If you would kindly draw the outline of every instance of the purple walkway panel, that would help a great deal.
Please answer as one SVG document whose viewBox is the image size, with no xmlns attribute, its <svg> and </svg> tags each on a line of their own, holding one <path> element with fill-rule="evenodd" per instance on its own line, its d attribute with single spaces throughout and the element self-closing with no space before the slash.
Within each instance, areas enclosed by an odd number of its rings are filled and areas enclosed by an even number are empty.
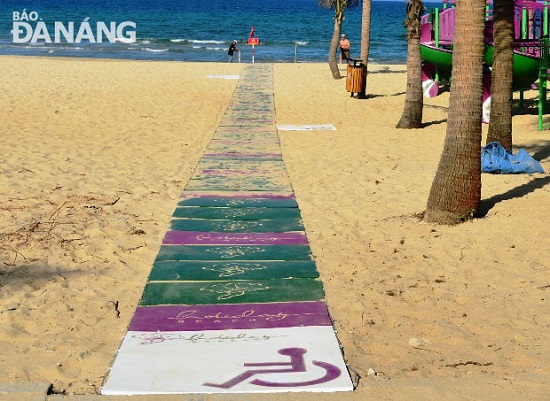
<svg viewBox="0 0 550 401">
<path fill-rule="evenodd" d="M 221 190 L 203 191 L 189 191 L 185 190 L 180 196 L 181 199 L 198 198 L 207 198 L 230 199 L 296 199 L 294 193 L 288 192 L 279 193 L 281 192 L 245 191 L 232 191 L 230 192 Z"/>
<path fill-rule="evenodd" d="M 168 231 L 165 236 L 162 243 L 165 245 L 253 245 L 257 244 L 268 245 L 307 245 L 308 241 L 304 232 L 270 233 L 226 233 L 187 231 Z"/>
<path fill-rule="evenodd" d="M 275 172 L 267 170 L 241 170 L 219 169 L 204 169 L 202 170 L 198 170 L 196 175 L 193 176 L 193 179 L 198 179 L 203 178 L 200 176 L 240 176 L 244 178 L 248 176 L 265 177 L 273 176 Z"/>
<path fill-rule="evenodd" d="M 224 153 L 205 153 L 203 157 L 220 158 L 224 158 L 247 159 L 256 159 L 277 160 L 282 160 L 282 154 L 278 153 L 273 153 L 253 152 L 249 153 L 228 152 Z"/>
<path fill-rule="evenodd" d="M 194 305 L 196 306 L 177 305 L 153 306 L 139 306 L 130 324 L 129 330 L 133 331 L 152 332 L 219 330 L 240 329 L 280 328 L 314 326 L 331 326 L 332 322 L 329 316 L 325 302 L 289 302 L 287 303 L 250 304 Z"/>
</svg>

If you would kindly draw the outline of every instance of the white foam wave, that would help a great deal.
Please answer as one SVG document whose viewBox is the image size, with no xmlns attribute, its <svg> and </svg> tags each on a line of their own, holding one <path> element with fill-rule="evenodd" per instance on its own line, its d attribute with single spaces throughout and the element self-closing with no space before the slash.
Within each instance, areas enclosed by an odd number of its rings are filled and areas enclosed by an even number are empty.
<svg viewBox="0 0 550 401">
<path fill-rule="evenodd" d="M 145 48 L 141 48 L 141 50 L 148 51 L 148 52 L 159 53 L 166 52 L 170 49 L 159 49 Z"/>
<path fill-rule="evenodd" d="M 226 50 L 225 48 L 217 47 L 199 46 L 192 46 L 193 49 L 203 49 L 213 51 L 219 51 Z"/>
<path fill-rule="evenodd" d="M 22 46 L 12 46 L 14 45 L 8 47 L 16 48 L 31 49 L 36 49 L 37 46 L 32 45 Z M 52 47 L 49 47 L 43 46 L 44 49 L 48 49 Z"/>
<path fill-rule="evenodd" d="M 226 43 L 224 41 L 212 40 L 187 40 L 191 43 L 204 44 L 222 44 Z"/>
<path fill-rule="evenodd" d="M 119 42 L 127 44 L 134 43 L 135 41 L 135 39 L 120 37 L 116 37 L 115 40 L 117 42 Z"/>
</svg>

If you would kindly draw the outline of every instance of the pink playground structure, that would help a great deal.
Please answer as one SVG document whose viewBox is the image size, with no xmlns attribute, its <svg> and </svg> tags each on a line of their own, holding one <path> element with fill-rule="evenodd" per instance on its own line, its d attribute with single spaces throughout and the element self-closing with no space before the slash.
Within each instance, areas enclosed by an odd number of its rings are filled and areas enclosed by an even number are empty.
<svg viewBox="0 0 550 401">
<path fill-rule="evenodd" d="M 533 88 L 538 79 L 539 86 L 539 129 L 542 129 L 542 118 L 546 102 L 546 88 L 549 64 L 548 49 L 549 9 L 550 1 L 536 1 L 516 0 L 514 16 L 514 47 L 513 87 L 515 91 L 520 91 L 520 103 L 523 104 L 523 90 Z M 436 8 L 431 10 L 421 17 L 421 55 L 423 62 L 423 88 L 425 97 L 433 97 L 438 95 L 440 91 L 440 84 L 451 82 L 452 59 L 455 19 L 455 13 L 454 0 L 443 0 L 442 9 Z M 492 0 L 488 0 L 486 8 L 484 74 L 483 117 L 484 122 L 489 122 L 490 106 L 491 69 L 493 58 L 493 15 Z"/>
</svg>

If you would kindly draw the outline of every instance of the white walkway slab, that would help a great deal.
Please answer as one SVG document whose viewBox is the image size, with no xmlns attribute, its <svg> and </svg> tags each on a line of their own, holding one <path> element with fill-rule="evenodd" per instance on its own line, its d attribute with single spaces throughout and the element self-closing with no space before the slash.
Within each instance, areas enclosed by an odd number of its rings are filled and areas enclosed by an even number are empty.
<svg viewBox="0 0 550 401">
<path fill-rule="evenodd" d="M 318 125 L 277 125 L 277 129 L 280 131 L 302 131 L 323 130 L 336 130 L 336 127 L 332 124 L 320 124 Z"/>
<path fill-rule="evenodd" d="M 103 395 L 213 393 L 263 393 L 304 391 L 319 392 L 352 391 L 353 387 L 332 328 L 332 326 L 269 329 L 150 332 L 129 331 L 124 339 L 105 385 L 100 389 Z"/>
</svg>

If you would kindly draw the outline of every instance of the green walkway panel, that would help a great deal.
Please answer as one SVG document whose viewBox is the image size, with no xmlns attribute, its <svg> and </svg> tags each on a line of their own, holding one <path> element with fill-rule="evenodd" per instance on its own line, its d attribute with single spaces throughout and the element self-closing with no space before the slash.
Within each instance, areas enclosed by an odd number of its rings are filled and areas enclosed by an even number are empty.
<svg viewBox="0 0 550 401">
<path fill-rule="evenodd" d="M 279 261 L 261 260 L 257 261 L 159 261 L 154 264 L 149 277 L 149 281 L 204 281 L 227 280 L 264 280 L 286 278 L 318 278 L 319 274 L 316 269 L 315 261 L 311 260 L 301 260 Z"/>
<path fill-rule="evenodd" d="M 189 218 L 212 219 L 249 220 L 277 219 L 282 218 L 286 219 L 291 218 L 300 218 L 300 213 L 298 208 L 244 208 L 200 207 L 178 207 L 174 212 L 173 216 L 177 218 Z"/>
<path fill-rule="evenodd" d="M 146 286 L 139 305 L 157 305 L 178 304 L 193 305 L 239 303 L 257 303 L 303 301 L 314 301 L 324 299 L 324 294 L 321 282 L 316 280 L 308 279 L 272 279 L 274 280 L 243 281 L 189 282 L 149 282 Z"/>
</svg>

